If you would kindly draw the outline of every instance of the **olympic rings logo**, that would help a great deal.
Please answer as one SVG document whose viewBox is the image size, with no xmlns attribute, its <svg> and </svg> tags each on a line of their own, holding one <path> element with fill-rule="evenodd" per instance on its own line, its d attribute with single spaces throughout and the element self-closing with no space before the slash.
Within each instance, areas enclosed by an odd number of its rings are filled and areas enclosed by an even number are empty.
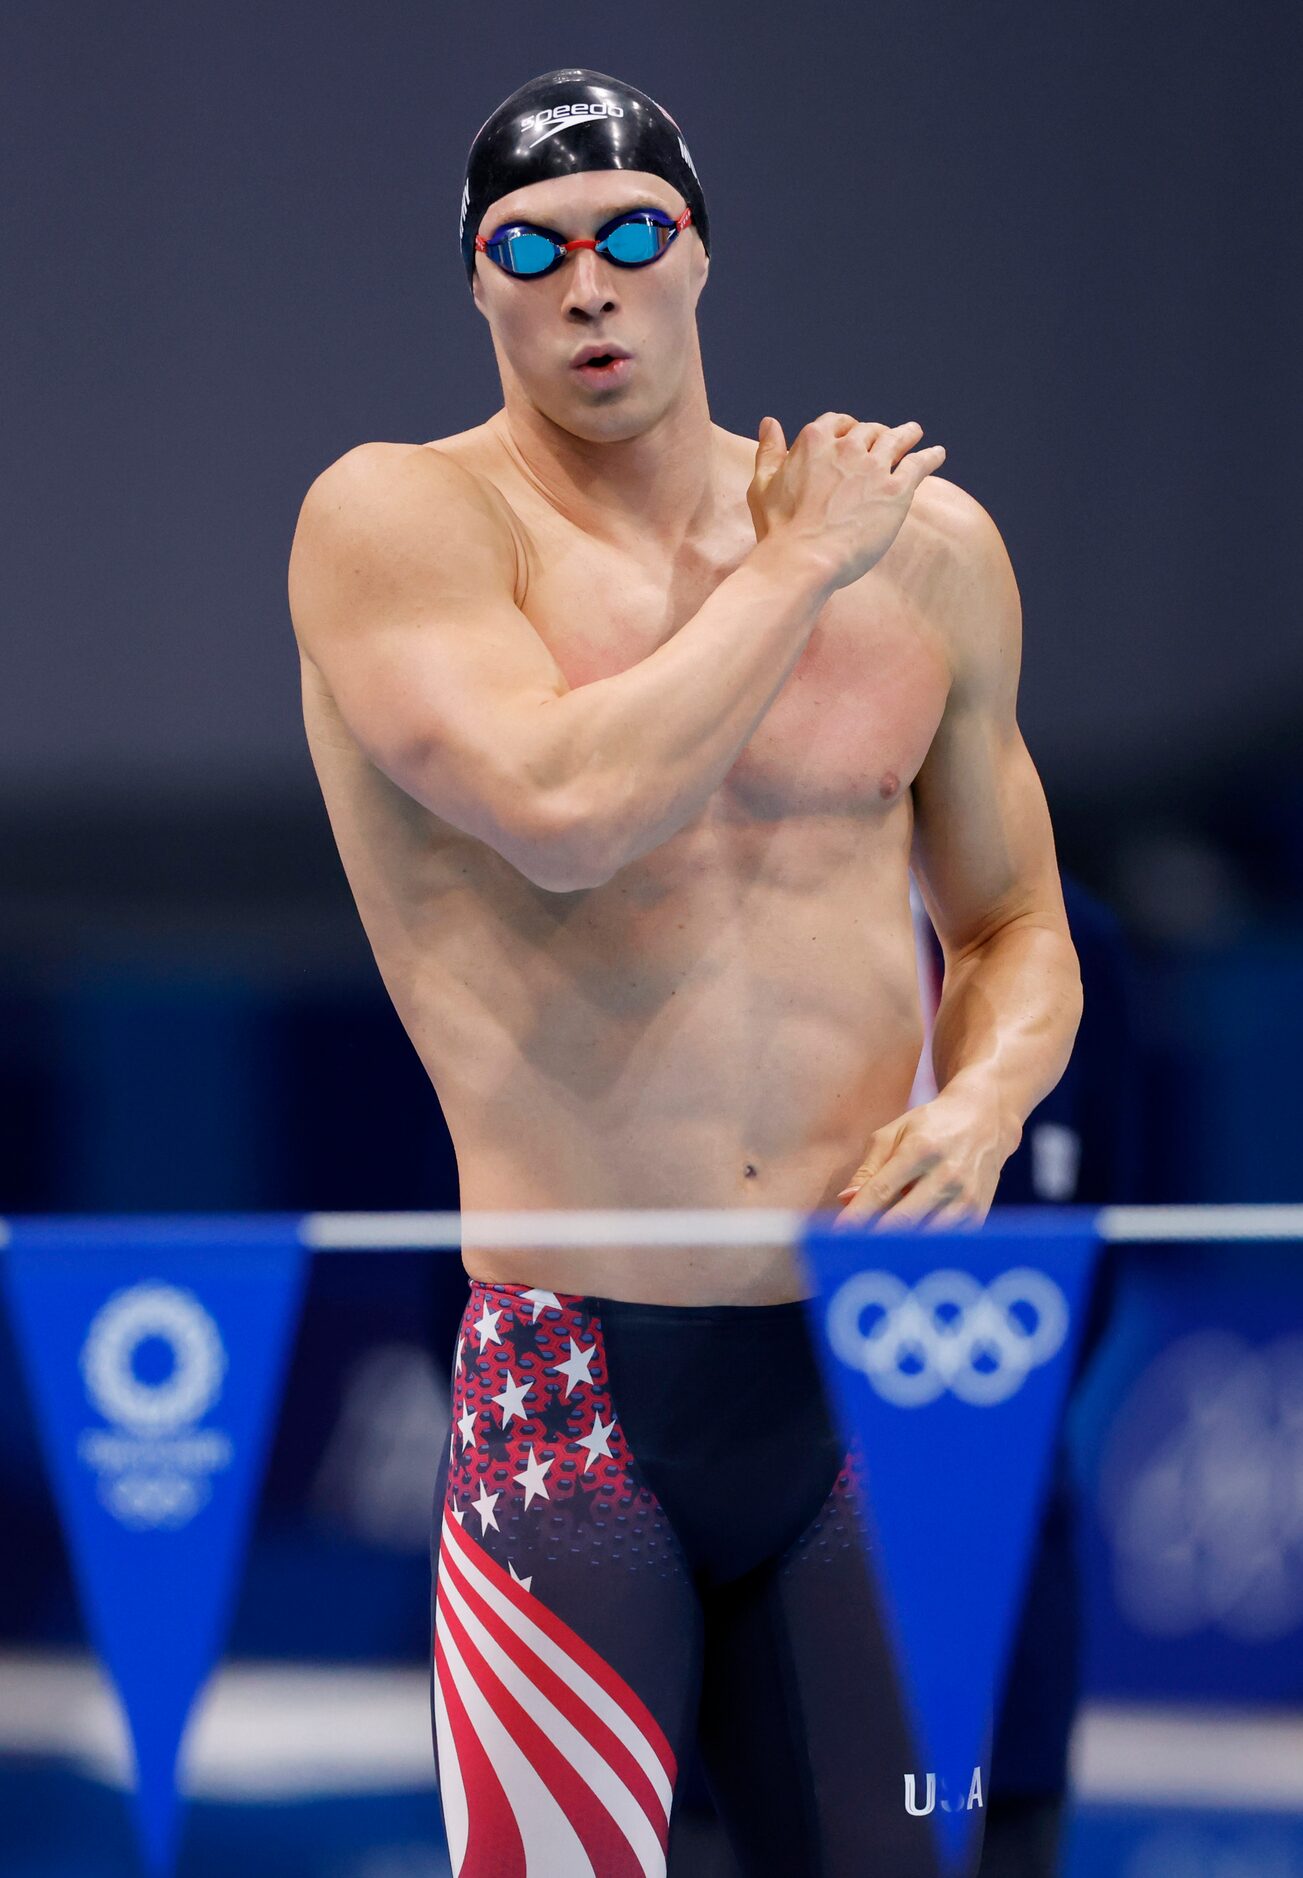
<svg viewBox="0 0 1303 1878">
<path fill-rule="evenodd" d="M 984 1288 L 969 1274 L 954 1270 L 932 1272 L 911 1289 L 895 1275 L 881 1270 L 856 1273 L 842 1284 L 827 1307 L 826 1328 L 831 1348 L 846 1365 L 863 1373 L 879 1397 L 899 1407 L 924 1406 L 949 1392 L 972 1406 L 990 1406 L 1009 1400 L 1022 1386 L 1031 1370 L 1050 1361 L 1063 1345 L 1069 1329 L 1069 1308 L 1061 1288 L 1045 1274 L 1028 1267 L 1004 1272 Z"/>
</svg>

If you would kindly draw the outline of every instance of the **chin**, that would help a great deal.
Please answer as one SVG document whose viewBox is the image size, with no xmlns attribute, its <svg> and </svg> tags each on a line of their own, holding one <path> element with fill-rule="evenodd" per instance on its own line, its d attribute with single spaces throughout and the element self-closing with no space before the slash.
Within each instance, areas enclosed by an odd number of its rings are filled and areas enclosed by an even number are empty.
<svg viewBox="0 0 1303 1878">
<path fill-rule="evenodd" d="M 655 417 L 638 408 L 634 402 L 616 393 L 610 393 L 604 402 L 576 402 L 563 412 L 555 414 L 553 420 L 576 436 L 592 442 L 614 442 L 625 441 L 642 435 L 653 426 Z"/>
</svg>

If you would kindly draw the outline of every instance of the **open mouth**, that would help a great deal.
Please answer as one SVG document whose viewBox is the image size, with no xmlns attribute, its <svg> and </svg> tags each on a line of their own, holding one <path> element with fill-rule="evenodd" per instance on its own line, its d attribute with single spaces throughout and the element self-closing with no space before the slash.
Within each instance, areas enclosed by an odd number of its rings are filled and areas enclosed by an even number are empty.
<svg viewBox="0 0 1303 1878">
<path fill-rule="evenodd" d="M 574 367 L 575 371 L 589 382 L 599 386 L 614 385 L 627 376 L 634 362 L 628 357 L 610 353 L 600 353 Z"/>
</svg>

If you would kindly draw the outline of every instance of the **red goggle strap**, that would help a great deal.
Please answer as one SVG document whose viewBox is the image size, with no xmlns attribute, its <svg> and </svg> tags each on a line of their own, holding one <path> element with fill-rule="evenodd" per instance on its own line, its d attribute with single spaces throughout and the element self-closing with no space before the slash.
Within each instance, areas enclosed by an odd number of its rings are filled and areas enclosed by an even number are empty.
<svg viewBox="0 0 1303 1878">
<path fill-rule="evenodd" d="M 564 253 L 583 248 L 596 249 L 596 238 L 583 238 L 560 244 Z M 674 225 L 676 232 L 682 232 L 692 221 L 691 209 L 685 208 L 681 215 L 675 218 Z M 475 246 L 477 252 L 487 252 L 489 242 L 481 235 L 476 235 Z"/>
</svg>

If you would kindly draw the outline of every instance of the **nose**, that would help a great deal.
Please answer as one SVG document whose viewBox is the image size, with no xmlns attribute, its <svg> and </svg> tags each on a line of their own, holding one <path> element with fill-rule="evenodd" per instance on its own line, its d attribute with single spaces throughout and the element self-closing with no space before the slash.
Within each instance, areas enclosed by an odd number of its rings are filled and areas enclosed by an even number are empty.
<svg viewBox="0 0 1303 1878">
<path fill-rule="evenodd" d="M 580 248 L 572 251 L 562 271 L 565 278 L 564 310 L 566 314 L 592 318 L 618 308 L 618 296 L 612 276 L 614 271 L 610 263 L 590 248 Z"/>
</svg>

